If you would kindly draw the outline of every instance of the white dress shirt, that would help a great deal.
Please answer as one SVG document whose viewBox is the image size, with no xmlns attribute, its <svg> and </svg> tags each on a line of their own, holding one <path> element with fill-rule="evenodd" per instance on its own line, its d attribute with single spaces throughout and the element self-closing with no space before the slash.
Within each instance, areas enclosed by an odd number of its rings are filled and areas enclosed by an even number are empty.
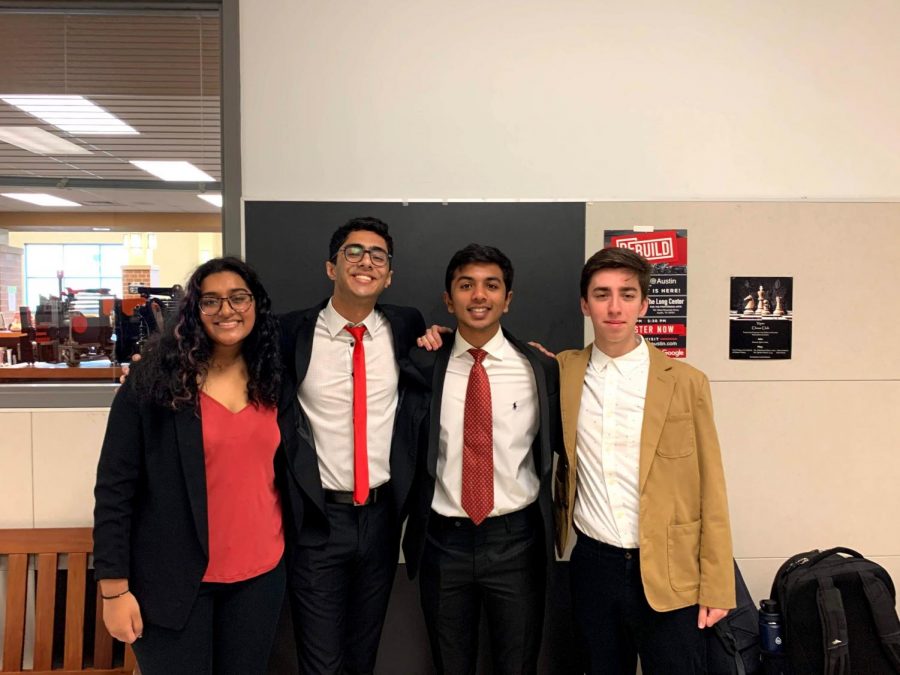
<svg viewBox="0 0 900 675">
<path fill-rule="evenodd" d="M 639 478 L 641 433 L 649 370 L 649 351 L 642 338 L 637 347 L 623 356 L 611 358 L 594 346 L 586 372 L 577 428 L 576 447 L 577 461 L 577 487 L 574 511 L 574 522 L 577 528 L 590 537 L 620 548 L 637 548 L 639 544 Z"/>
<path fill-rule="evenodd" d="M 529 361 L 499 332 L 481 348 L 487 352 L 483 364 L 490 383 L 493 425 L 494 506 L 488 517 L 519 511 L 537 499 L 539 484 L 531 447 L 539 426 L 539 406 L 534 374 Z M 469 375 L 474 359 L 467 351 L 473 347 L 457 332 L 449 360 L 441 400 L 439 452 L 437 462 L 437 477 L 432 507 L 438 514 L 454 517 L 468 517 L 461 504 L 464 412 Z"/>
<path fill-rule="evenodd" d="M 354 489 L 353 400 L 353 372 L 352 368 L 353 336 L 344 329 L 350 323 L 337 312 L 330 300 L 318 317 L 315 327 L 309 366 L 298 392 L 299 403 L 309 420 L 315 444 L 322 484 L 325 489 L 350 491 Z M 398 398 L 399 368 L 395 358 L 390 325 L 380 312 L 374 310 L 361 322 L 367 329 L 363 339 L 366 367 L 367 419 L 367 444 L 370 487 L 376 487 L 390 480 L 390 449 Z"/>
</svg>

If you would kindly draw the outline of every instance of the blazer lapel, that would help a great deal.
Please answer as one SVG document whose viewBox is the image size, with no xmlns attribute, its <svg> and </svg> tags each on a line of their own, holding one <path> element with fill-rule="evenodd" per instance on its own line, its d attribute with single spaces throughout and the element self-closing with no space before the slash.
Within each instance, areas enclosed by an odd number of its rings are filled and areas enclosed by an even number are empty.
<svg viewBox="0 0 900 675">
<path fill-rule="evenodd" d="M 331 299 L 328 299 L 306 312 L 297 329 L 294 348 L 295 384 L 298 390 L 307 373 L 311 356 L 316 324 L 321 311 Z M 311 448 L 315 451 L 315 445 L 312 431 L 305 414 L 301 408 L 299 422 L 297 426 L 297 432 L 300 438 Z M 297 397 L 297 390 L 292 394 Z"/>
<path fill-rule="evenodd" d="M 577 425 L 585 379 L 586 371 L 592 352 L 592 344 L 566 358 L 565 367 L 560 369 L 560 396 L 564 443 L 570 471 L 574 470 L 576 464 L 575 459 L 575 451 L 577 431 Z"/>
<path fill-rule="evenodd" d="M 642 493 L 657 449 L 662 430 L 664 426 L 675 385 L 675 379 L 670 372 L 672 366 L 667 356 L 648 343 L 650 363 L 641 434 L 640 451 L 640 469 L 639 492 Z"/>
<path fill-rule="evenodd" d="M 176 412 L 174 419 L 178 449 L 196 530 L 204 553 L 208 556 L 208 530 L 207 497 L 205 466 L 205 457 L 203 447 L 202 424 L 194 406 Z"/>
<path fill-rule="evenodd" d="M 436 470 L 440 439 L 440 421 L 443 387 L 450 356 L 455 337 L 455 333 L 445 337 L 442 347 L 435 354 L 431 379 L 432 392 L 430 410 L 429 439 L 427 461 L 427 470 L 432 479 L 436 479 Z"/>
<path fill-rule="evenodd" d="M 319 306 L 308 311 L 301 321 L 297 331 L 295 347 L 295 373 L 298 386 L 303 380 L 307 372 L 311 354 L 316 323 L 318 319 L 319 314 L 329 300 L 327 300 Z"/>
<path fill-rule="evenodd" d="M 550 440 L 550 425 L 549 398 L 547 388 L 546 373 L 535 352 L 509 333 L 503 328 L 503 333 L 507 340 L 528 360 L 534 375 L 537 390 L 539 406 L 539 454 L 536 458 L 536 470 L 539 477 L 549 474 L 552 466 L 552 450 Z"/>
</svg>

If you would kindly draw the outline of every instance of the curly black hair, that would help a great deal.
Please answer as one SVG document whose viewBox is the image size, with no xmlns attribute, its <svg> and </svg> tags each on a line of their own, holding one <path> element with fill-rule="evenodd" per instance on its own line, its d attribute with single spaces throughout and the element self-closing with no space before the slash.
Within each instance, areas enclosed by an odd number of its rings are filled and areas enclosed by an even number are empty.
<svg viewBox="0 0 900 675">
<path fill-rule="evenodd" d="M 253 329 L 242 343 L 241 349 L 248 371 L 248 399 L 255 405 L 276 406 L 281 380 L 281 364 L 278 323 L 271 309 L 271 301 L 255 271 L 243 261 L 235 257 L 213 258 L 199 266 L 188 280 L 184 296 L 175 315 L 170 319 L 162 332 L 157 334 L 145 345 L 139 366 L 133 369 L 134 388 L 140 397 L 161 406 L 175 410 L 198 405 L 199 386 L 206 374 L 212 357 L 212 344 L 201 323 L 199 306 L 201 284 L 207 276 L 221 272 L 233 272 L 244 280 L 254 299 L 256 315 Z"/>
</svg>

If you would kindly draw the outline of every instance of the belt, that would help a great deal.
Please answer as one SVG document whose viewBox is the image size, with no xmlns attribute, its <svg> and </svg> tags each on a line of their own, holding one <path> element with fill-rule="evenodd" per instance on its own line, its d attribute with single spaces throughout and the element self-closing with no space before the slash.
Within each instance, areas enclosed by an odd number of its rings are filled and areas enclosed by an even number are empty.
<svg viewBox="0 0 900 675">
<path fill-rule="evenodd" d="M 574 529 L 577 535 L 577 540 L 576 545 L 580 545 L 591 551 L 619 555 L 627 559 L 638 558 L 640 549 L 638 548 L 621 548 L 593 538 L 582 532 L 579 528 L 575 527 Z"/>
<path fill-rule="evenodd" d="M 388 482 L 373 488 L 370 488 L 367 500 L 361 504 L 355 504 L 352 491 L 343 491 L 324 489 L 325 503 L 360 506 L 365 506 L 374 504 L 387 498 L 388 494 Z"/>
<path fill-rule="evenodd" d="M 445 530 L 452 529 L 464 530 L 469 529 L 491 529 L 495 527 L 502 527 L 526 524 L 533 522 L 534 517 L 533 513 L 534 503 L 520 510 L 505 514 L 486 518 L 480 525 L 476 525 L 469 517 L 457 516 L 446 516 L 431 510 L 429 517 L 429 527 Z"/>
</svg>

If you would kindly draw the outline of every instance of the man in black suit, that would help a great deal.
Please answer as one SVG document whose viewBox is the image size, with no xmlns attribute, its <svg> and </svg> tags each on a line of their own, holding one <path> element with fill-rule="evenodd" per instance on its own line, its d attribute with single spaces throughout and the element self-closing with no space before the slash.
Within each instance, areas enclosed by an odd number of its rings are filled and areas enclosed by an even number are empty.
<svg viewBox="0 0 900 675">
<path fill-rule="evenodd" d="M 302 528 L 291 553 L 289 584 L 300 671 L 309 674 L 372 673 L 398 557 L 400 528 L 415 469 L 414 432 L 425 413 L 421 397 L 406 393 L 418 376 L 406 356 L 425 327 L 421 314 L 413 308 L 376 304 L 380 295 L 391 283 L 393 243 L 386 224 L 376 218 L 357 218 L 340 227 L 332 237 L 325 272 L 334 283 L 334 295 L 315 307 L 281 316 L 282 348 L 288 388 L 300 401 L 297 448 L 292 469 L 300 484 L 301 494 L 293 497 L 302 504 Z"/>
<path fill-rule="evenodd" d="M 495 673 L 535 673 L 540 648 L 549 565 L 553 558 L 551 475 L 553 451 L 562 448 L 559 412 L 559 380 L 557 364 L 500 328 L 500 319 L 508 310 L 512 295 L 513 269 L 509 259 L 496 248 L 471 244 L 453 255 L 446 272 L 444 301 L 458 321 L 457 333 L 435 352 L 416 350 L 410 358 L 431 388 L 430 423 L 423 427 L 418 467 L 403 546 L 410 577 L 419 574 L 422 605 L 437 672 L 454 674 L 474 673 L 478 649 L 478 624 L 483 605 L 487 617 Z"/>
</svg>

